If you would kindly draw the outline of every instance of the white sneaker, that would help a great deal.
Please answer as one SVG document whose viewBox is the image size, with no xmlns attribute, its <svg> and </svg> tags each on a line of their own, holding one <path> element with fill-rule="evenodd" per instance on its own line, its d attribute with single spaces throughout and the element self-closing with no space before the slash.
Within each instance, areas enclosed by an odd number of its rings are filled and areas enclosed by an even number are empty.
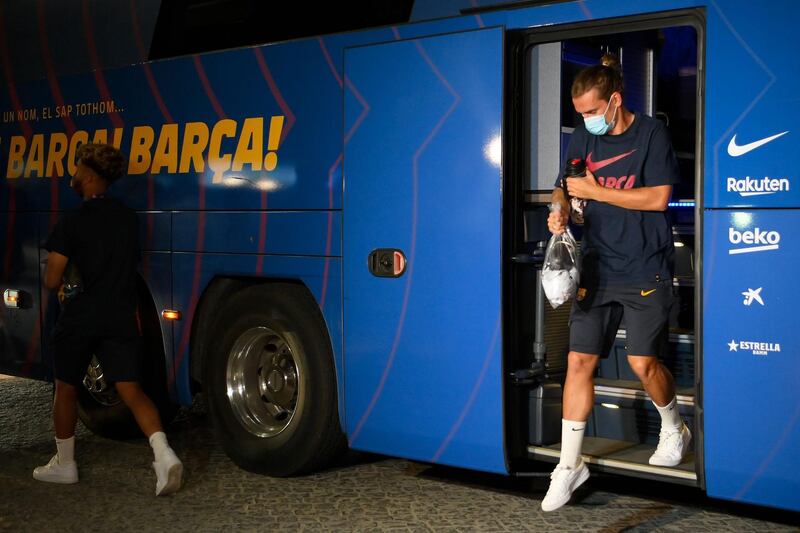
<svg viewBox="0 0 800 533">
<path fill-rule="evenodd" d="M 551 482 L 547 493 L 542 501 L 541 506 L 542 510 L 546 512 L 555 510 L 566 504 L 575 490 L 589 478 L 589 470 L 582 459 L 577 467 L 573 468 L 561 464 L 557 465 L 551 475 Z"/>
<path fill-rule="evenodd" d="M 691 432 L 685 423 L 680 430 L 667 431 L 661 430 L 659 438 L 659 442 L 656 450 L 649 460 L 649 464 L 659 466 L 664 466 L 673 467 L 680 464 L 688 451 L 688 446 L 691 439 Z"/>
<path fill-rule="evenodd" d="M 183 465 L 170 447 L 163 454 L 161 459 L 152 463 L 157 477 L 156 492 L 156 496 L 171 494 L 179 490 L 181 486 L 182 473 Z"/>
<path fill-rule="evenodd" d="M 73 484 L 79 482 L 77 466 L 75 461 L 60 463 L 56 453 L 46 465 L 36 467 L 33 472 L 33 478 L 40 481 L 53 483 L 66 484 Z"/>
</svg>

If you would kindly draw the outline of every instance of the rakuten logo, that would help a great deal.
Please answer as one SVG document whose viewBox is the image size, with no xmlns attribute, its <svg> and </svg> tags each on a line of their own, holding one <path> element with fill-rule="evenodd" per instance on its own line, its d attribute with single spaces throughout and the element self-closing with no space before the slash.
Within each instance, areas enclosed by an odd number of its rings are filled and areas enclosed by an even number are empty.
<svg viewBox="0 0 800 533">
<path fill-rule="evenodd" d="M 774 194 L 780 192 L 788 192 L 790 189 L 790 181 L 786 178 L 772 178 L 766 177 L 759 179 L 755 179 L 748 176 L 742 179 L 731 177 L 727 177 L 727 191 L 737 193 L 743 197 Z"/>
<path fill-rule="evenodd" d="M 781 237 L 777 231 L 763 231 L 757 227 L 752 231 L 745 231 L 741 232 L 733 228 L 729 228 L 729 243 L 736 245 L 743 245 L 741 247 L 729 249 L 729 254 L 738 254 L 774 250 L 778 250 Z"/>
</svg>

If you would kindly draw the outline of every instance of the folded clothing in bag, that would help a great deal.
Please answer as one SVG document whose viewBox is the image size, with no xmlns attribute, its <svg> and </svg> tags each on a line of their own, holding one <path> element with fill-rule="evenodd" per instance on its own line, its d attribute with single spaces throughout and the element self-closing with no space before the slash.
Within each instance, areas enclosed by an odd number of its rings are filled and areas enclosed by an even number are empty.
<svg viewBox="0 0 800 533">
<path fill-rule="evenodd" d="M 546 296 L 552 307 L 556 308 L 574 296 L 580 280 L 577 258 L 576 242 L 568 227 L 561 235 L 553 235 L 548 243 L 545 254 L 542 275 L 542 285 Z"/>
</svg>

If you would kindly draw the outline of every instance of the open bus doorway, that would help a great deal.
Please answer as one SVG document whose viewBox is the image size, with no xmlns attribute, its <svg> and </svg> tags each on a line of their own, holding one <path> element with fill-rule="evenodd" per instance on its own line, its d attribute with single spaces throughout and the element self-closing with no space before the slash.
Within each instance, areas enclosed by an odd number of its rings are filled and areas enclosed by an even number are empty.
<svg viewBox="0 0 800 533">
<path fill-rule="evenodd" d="M 546 300 L 539 304 L 541 317 L 537 328 L 536 268 L 549 234 L 546 222 L 553 184 L 563 163 L 570 136 L 581 119 L 573 107 L 570 93 L 572 80 L 582 68 L 598 63 L 605 52 L 619 57 L 625 85 L 625 105 L 629 110 L 660 119 L 667 127 L 680 167 L 681 183 L 674 187 L 668 211 L 675 248 L 674 303 L 669 318 L 669 339 L 660 359 L 675 378 L 678 408 L 694 436 L 689 454 L 677 468 L 653 467 L 647 463 L 658 441 L 661 418 L 627 362 L 625 318 L 607 358 L 600 360 L 595 376 L 594 405 L 586 426 L 582 455 L 591 468 L 702 486 L 702 423 L 701 356 L 696 349 L 699 317 L 699 263 L 701 226 L 698 215 L 701 189 L 701 119 L 699 61 L 702 56 L 702 25 L 693 13 L 667 18 L 611 21 L 602 25 L 524 31 L 509 35 L 508 131 L 513 147 L 508 167 L 514 183 L 508 196 L 510 217 L 506 220 L 507 248 L 512 258 L 507 267 L 506 308 L 511 320 L 507 321 L 506 366 L 509 376 L 507 417 L 509 461 L 513 471 L 531 469 L 530 461 L 558 462 L 562 403 L 558 397 L 566 375 L 571 301 L 553 309 Z M 546 363 L 546 377 L 541 376 L 534 353 L 536 345 Z M 573 228 L 576 238 L 580 240 L 580 228 Z"/>
</svg>

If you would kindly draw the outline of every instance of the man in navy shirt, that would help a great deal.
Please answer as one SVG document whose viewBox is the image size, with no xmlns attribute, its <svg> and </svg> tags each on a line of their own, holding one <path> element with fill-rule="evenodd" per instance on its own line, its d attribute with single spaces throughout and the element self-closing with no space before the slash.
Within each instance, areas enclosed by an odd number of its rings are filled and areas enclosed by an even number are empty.
<svg viewBox="0 0 800 533">
<path fill-rule="evenodd" d="M 657 120 L 628 110 L 623 105 L 624 89 L 616 58 L 605 55 L 603 64 L 585 68 L 576 78 L 572 87 L 573 106 L 585 121 L 574 130 L 566 154 L 568 159 L 580 158 L 586 161 L 586 176 L 565 178 L 569 196 L 585 200 L 580 284 L 570 316 L 570 347 L 567 376 L 564 388 L 561 455 L 542 505 L 543 511 L 552 511 L 567 503 L 573 491 L 588 478 L 589 472 L 580 455 L 585 425 L 594 403 L 593 377 L 599 358 L 608 355 L 623 315 L 626 323 L 628 361 L 661 415 L 662 423 L 658 446 L 649 461 L 652 465 L 677 466 L 686 454 L 691 434 L 677 412 L 674 378 L 657 358 L 668 333 L 668 315 L 672 303 L 673 241 L 666 211 L 673 185 L 679 181 L 677 161 L 664 125 Z M 561 172 L 551 201 L 560 208 L 551 213 L 547 224 L 555 235 L 565 231 L 571 208 L 561 184 L 564 176 Z"/>
<path fill-rule="evenodd" d="M 54 359 L 55 393 L 53 408 L 57 453 L 48 464 L 34 469 L 33 476 L 37 480 L 56 483 L 78 483 L 78 471 L 74 456 L 74 433 L 77 420 L 77 391 L 93 355 L 98 359 L 106 379 L 115 383 L 119 396 L 130 409 L 143 432 L 148 437 L 154 453 L 153 467 L 156 474 L 156 495 L 168 494 L 181 488 L 182 464 L 168 444 L 157 409 L 138 384 L 142 355 L 142 345 L 137 324 L 136 276 L 139 257 L 138 232 L 135 212 L 105 193 L 109 185 L 126 173 L 126 162 L 119 150 L 109 145 L 86 144 L 79 149 L 77 169 L 69 184 L 83 200 L 82 205 L 60 219 L 44 246 L 48 251 L 44 285 L 52 291 L 61 287 L 66 272 L 69 286 L 54 332 Z"/>
</svg>

